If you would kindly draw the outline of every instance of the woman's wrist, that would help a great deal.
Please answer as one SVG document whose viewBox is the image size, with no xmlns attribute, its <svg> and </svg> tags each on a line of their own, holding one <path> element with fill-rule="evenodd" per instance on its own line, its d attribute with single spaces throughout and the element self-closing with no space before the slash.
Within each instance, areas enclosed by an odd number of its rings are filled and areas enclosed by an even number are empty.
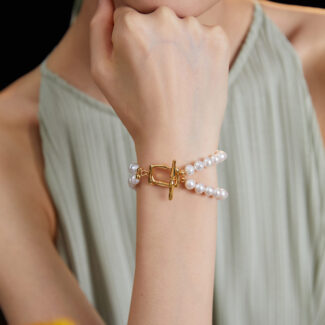
<svg viewBox="0 0 325 325">
<path fill-rule="evenodd" d="M 190 139 L 178 137 L 167 136 L 165 137 L 153 137 L 145 141 L 135 142 L 136 154 L 138 163 L 147 166 L 150 164 L 159 163 L 171 164 L 172 160 L 176 160 L 179 165 L 184 165 L 205 157 L 215 152 L 218 148 L 218 138 L 213 139 L 209 137 L 199 139 L 199 137 Z"/>
</svg>

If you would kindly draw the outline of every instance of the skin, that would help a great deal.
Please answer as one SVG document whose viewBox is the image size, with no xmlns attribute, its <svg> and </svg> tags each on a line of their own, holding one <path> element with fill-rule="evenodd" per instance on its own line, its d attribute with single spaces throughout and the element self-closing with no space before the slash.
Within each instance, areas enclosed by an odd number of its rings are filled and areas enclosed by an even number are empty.
<svg viewBox="0 0 325 325">
<path fill-rule="evenodd" d="M 0 269 L 0 304 L 9 322 L 13 324 L 28 323 L 53 318 L 60 315 L 70 316 L 80 324 L 103 324 L 97 313 L 90 305 L 78 286 L 77 282 L 56 251 L 53 243 L 56 236 L 56 212 L 44 179 L 44 163 L 42 155 L 37 116 L 40 72 L 37 68 L 11 85 L 0 94 L 0 255 L 4 260 Z M 323 90 L 325 85 L 325 71 L 324 60 L 325 44 L 322 32 L 325 27 L 324 10 L 309 10 L 303 7 L 274 4 L 263 0 L 262 5 L 267 14 L 287 37 L 296 50 L 301 60 L 308 86 L 310 90 L 323 136 L 325 132 L 324 114 L 325 98 Z M 106 97 L 96 84 L 90 69 L 89 30 L 89 23 L 96 9 L 96 1 L 86 0 L 80 16 L 57 47 L 49 57 L 48 67 L 76 87 L 104 103 L 109 103 Z M 221 25 L 229 38 L 230 52 L 230 67 L 234 61 L 247 31 L 252 13 L 252 4 L 248 1 L 230 1 L 216 2 L 211 8 L 211 1 L 200 1 L 201 9 L 196 8 L 197 1 L 184 1 L 185 4 L 193 3 L 196 15 L 210 7 L 210 9 L 197 18 L 203 25 Z M 155 294 L 154 283 L 150 283 L 149 288 L 144 286 L 144 279 L 150 279 L 146 273 L 152 270 L 141 267 L 141 255 L 146 260 L 154 259 L 158 255 L 146 248 L 151 243 L 143 230 L 145 226 L 158 229 L 160 223 L 142 223 L 139 231 L 142 235 L 142 249 L 137 247 L 138 268 L 135 295 L 132 299 L 133 307 L 129 324 L 140 324 L 137 319 L 145 316 L 152 320 L 156 318 L 165 323 L 176 324 L 176 315 L 171 312 L 161 316 L 150 304 L 145 308 L 145 301 L 140 299 L 141 290 L 145 290 L 147 297 Z M 199 315 L 205 315 L 205 319 L 200 319 L 200 324 L 210 323 L 212 276 L 212 265 L 214 250 L 213 245 L 215 233 L 209 229 L 216 229 L 215 218 L 211 218 L 203 225 L 193 217 L 191 226 L 201 226 L 202 234 L 191 232 L 185 240 L 198 242 L 203 233 L 208 254 L 204 258 L 205 267 L 199 269 L 194 282 L 203 288 L 201 303 L 197 309 L 193 311 L 192 320 L 198 320 Z M 139 192 L 139 214 L 149 221 L 150 207 L 146 210 L 141 203 L 146 197 L 150 196 L 155 205 L 165 206 L 165 195 L 161 196 L 158 188 L 151 188 L 149 193 L 144 185 Z M 170 165 L 169 149 L 160 144 L 159 154 L 152 150 L 141 150 L 142 163 L 151 162 L 153 158 L 161 160 L 161 149 Z M 152 1 L 136 1 L 143 12 L 152 12 Z M 163 253 L 167 256 L 171 256 L 173 245 L 178 246 L 176 231 L 171 238 L 174 238 Z M 182 2 L 177 2 L 179 8 L 173 8 L 179 15 L 188 14 L 188 8 L 182 6 Z M 187 292 L 182 307 L 187 309 L 191 304 L 191 292 Z M 181 255 L 196 263 L 199 254 Z M 216 206 L 208 205 L 203 201 L 196 201 L 196 206 L 202 204 L 212 211 Z M 177 199 L 184 204 L 189 197 L 183 197 L 179 190 Z M 181 208 L 175 205 L 174 214 L 182 217 Z M 180 226 L 189 226 L 188 222 L 179 217 Z M 172 4 L 166 2 L 154 2 L 155 6 Z M 187 159 L 189 154 L 185 151 L 180 159 Z M 208 178 L 216 176 L 207 173 L 201 176 Z M 166 241 L 162 232 L 160 241 Z M 190 250 L 204 247 L 192 246 Z M 164 296 L 154 296 L 163 301 Z M 210 147 L 202 150 L 211 152 Z M 156 213 L 157 221 L 162 219 Z M 177 283 L 179 279 L 169 278 Z M 135 312 L 136 302 L 139 313 Z M 162 215 L 167 215 L 166 211 L 162 210 Z M 166 309 L 170 307 L 165 300 Z M 26 278 L 26 272 L 32 275 Z M 167 296 L 170 291 L 163 291 Z M 156 251 L 162 247 L 155 246 Z"/>
</svg>

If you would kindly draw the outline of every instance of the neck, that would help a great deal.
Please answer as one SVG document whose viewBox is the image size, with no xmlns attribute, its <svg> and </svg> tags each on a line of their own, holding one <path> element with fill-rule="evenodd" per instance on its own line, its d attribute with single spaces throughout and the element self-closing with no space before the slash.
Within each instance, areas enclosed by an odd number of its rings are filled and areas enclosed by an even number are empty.
<svg viewBox="0 0 325 325">
<path fill-rule="evenodd" d="M 105 103 L 109 104 L 105 98 L 101 93 L 93 81 L 90 72 L 89 33 L 89 24 L 96 10 L 97 4 L 97 0 L 84 0 L 81 10 L 73 23 L 61 41 L 52 52 L 49 56 L 47 63 L 48 68 L 82 91 L 95 98 Z M 212 7 L 197 18 L 202 24 L 209 25 L 220 25 L 225 31 L 229 37 L 231 48 L 231 57 L 230 68 L 240 50 L 240 46 L 246 34 L 252 19 L 253 11 L 253 7 L 252 0 L 221 0 Z"/>
</svg>

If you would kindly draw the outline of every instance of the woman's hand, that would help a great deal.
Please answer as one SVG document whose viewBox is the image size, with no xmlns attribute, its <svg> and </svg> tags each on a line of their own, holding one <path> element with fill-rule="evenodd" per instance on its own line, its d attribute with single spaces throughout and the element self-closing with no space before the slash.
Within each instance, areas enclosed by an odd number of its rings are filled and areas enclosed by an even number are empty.
<svg viewBox="0 0 325 325">
<path fill-rule="evenodd" d="M 150 14 L 142 14 L 129 7 L 119 7 L 114 10 L 111 0 L 101 0 L 96 13 L 91 23 L 91 68 L 94 79 L 135 141 L 136 146 L 154 146 L 159 141 L 175 141 L 181 145 L 186 141 L 193 144 L 210 143 L 209 148 L 217 148 L 219 135 L 227 100 L 228 75 L 230 54 L 228 40 L 224 31 L 218 26 L 204 26 L 194 17 L 179 18 L 169 7 L 160 7 Z"/>
</svg>

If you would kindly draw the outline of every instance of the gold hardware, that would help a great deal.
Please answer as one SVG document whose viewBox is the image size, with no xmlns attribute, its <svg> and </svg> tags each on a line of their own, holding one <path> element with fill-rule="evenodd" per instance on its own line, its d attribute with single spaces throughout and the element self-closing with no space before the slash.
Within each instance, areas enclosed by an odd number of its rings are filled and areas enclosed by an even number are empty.
<svg viewBox="0 0 325 325">
<path fill-rule="evenodd" d="M 139 179 L 144 176 L 147 176 L 149 172 L 140 167 L 139 167 L 136 174 L 136 178 Z"/>
<path fill-rule="evenodd" d="M 184 183 L 185 181 L 185 170 L 183 169 L 178 169 L 176 166 L 176 162 L 174 159 L 172 162 L 172 167 L 169 167 L 165 165 L 157 164 L 153 164 L 149 166 L 149 171 L 146 170 L 141 167 L 138 168 L 136 175 L 137 179 L 139 179 L 144 176 L 148 176 L 148 181 L 150 184 L 169 188 L 169 200 L 172 200 L 173 196 L 174 189 L 176 186 L 177 188 L 180 183 Z M 166 180 L 156 180 L 153 174 L 153 170 L 156 168 L 166 169 L 170 170 L 170 177 L 168 181 Z"/>
<path fill-rule="evenodd" d="M 144 176 L 148 176 L 148 181 L 150 184 L 169 188 L 169 200 L 172 200 L 173 196 L 174 189 L 176 186 L 177 188 L 180 183 L 185 183 L 186 179 L 186 174 L 185 169 L 180 169 L 176 167 L 176 160 L 172 160 L 172 167 L 169 167 L 165 165 L 157 164 L 153 164 L 149 166 L 149 171 L 146 170 L 141 167 L 138 168 L 136 174 L 136 178 L 139 179 Z M 169 180 L 159 180 L 155 179 L 153 175 L 153 170 L 156 168 L 166 169 L 170 170 L 170 173 Z M 212 154 L 216 154 L 220 151 L 218 150 Z"/>
<path fill-rule="evenodd" d="M 151 184 L 164 187 L 168 187 L 169 189 L 169 200 L 172 200 L 173 196 L 173 192 L 175 187 L 178 187 L 179 182 L 180 184 L 179 175 L 180 171 L 179 170 L 176 166 L 176 160 L 172 160 L 172 167 L 169 167 L 165 165 L 155 164 L 149 166 L 148 181 Z M 156 168 L 166 169 L 170 170 L 170 177 L 168 181 L 154 179 L 153 170 Z"/>
</svg>

